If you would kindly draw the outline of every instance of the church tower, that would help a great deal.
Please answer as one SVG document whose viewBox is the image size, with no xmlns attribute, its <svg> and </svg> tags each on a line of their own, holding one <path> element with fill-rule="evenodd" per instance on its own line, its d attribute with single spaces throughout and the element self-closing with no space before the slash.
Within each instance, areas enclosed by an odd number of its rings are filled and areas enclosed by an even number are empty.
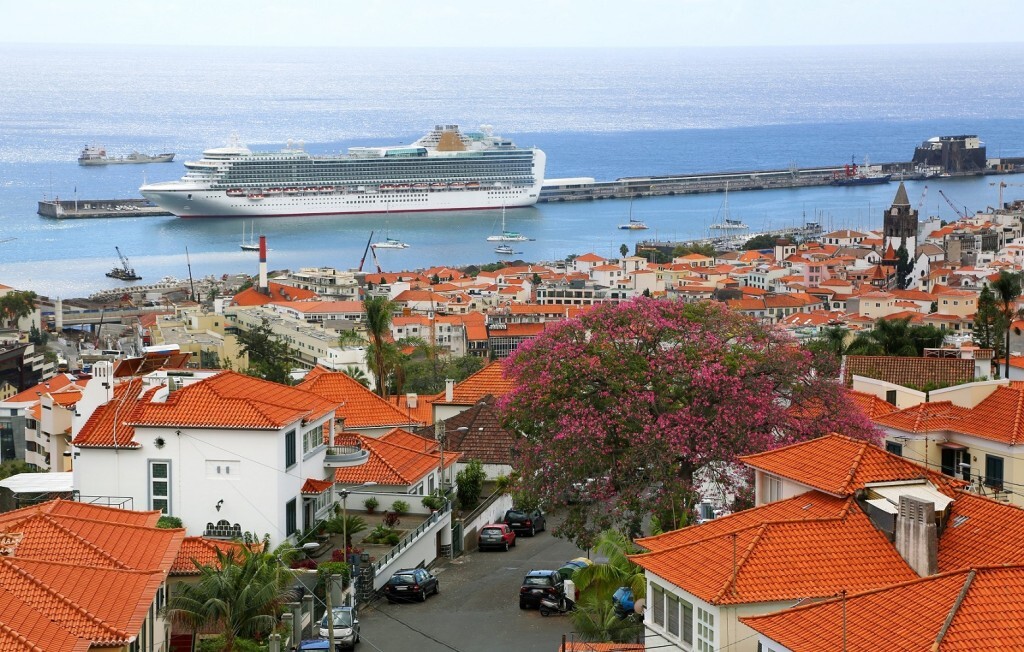
<svg viewBox="0 0 1024 652">
<path fill-rule="evenodd" d="M 891 247 L 895 252 L 902 246 L 906 247 L 910 260 L 914 260 L 918 230 L 918 211 L 911 208 L 906 189 L 901 181 L 894 200 L 890 208 L 885 211 L 883 219 L 883 251 Z"/>
</svg>

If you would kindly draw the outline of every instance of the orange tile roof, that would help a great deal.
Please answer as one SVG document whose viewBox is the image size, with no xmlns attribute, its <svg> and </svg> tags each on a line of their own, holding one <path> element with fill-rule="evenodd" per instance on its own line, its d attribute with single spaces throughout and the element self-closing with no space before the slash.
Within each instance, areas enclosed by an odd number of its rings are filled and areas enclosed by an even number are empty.
<svg viewBox="0 0 1024 652">
<path fill-rule="evenodd" d="M 832 596 L 841 590 L 860 591 L 916 578 L 915 574 L 884 536 L 860 509 L 849 509 L 840 518 L 769 522 L 660 551 L 630 556 L 631 560 L 650 572 L 712 604 L 738 604 L 783 601 Z"/>
<path fill-rule="evenodd" d="M 331 488 L 333 482 L 329 480 L 320 480 L 311 478 L 307 478 L 304 483 L 301 489 L 301 493 L 304 495 L 317 495 L 322 494 Z"/>
<path fill-rule="evenodd" d="M 951 429 L 964 434 L 973 435 L 1013 445 L 1024 444 L 1024 382 L 1011 382 L 1009 386 L 998 387 L 995 391 L 970 410 L 967 418 L 955 424 Z"/>
<path fill-rule="evenodd" d="M 783 447 L 771 451 L 740 457 L 741 461 L 751 467 L 836 496 L 848 496 L 872 482 L 921 479 L 928 479 L 939 489 L 948 493 L 965 483 L 942 475 L 867 442 L 835 434 Z"/>
<path fill-rule="evenodd" d="M 406 423 L 419 423 L 428 425 L 432 423 L 433 417 L 433 402 L 437 396 L 433 395 L 415 395 L 416 408 L 410 408 L 407 394 L 393 395 L 387 398 L 388 402 L 395 406 L 398 410 L 407 415 Z"/>
<path fill-rule="evenodd" d="M 344 417 L 345 428 L 391 427 L 401 425 L 409 425 L 412 419 L 416 426 L 423 424 L 415 415 L 399 409 L 393 404 L 377 395 L 346 374 L 339 372 L 332 372 L 318 366 L 309 372 L 297 388 L 322 397 L 338 406 L 336 412 L 339 417 Z"/>
<path fill-rule="evenodd" d="M 181 546 L 170 571 L 170 575 L 174 576 L 195 575 L 201 574 L 195 563 L 205 566 L 216 566 L 218 562 L 217 551 L 226 552 L 235 551 L 239 553 L 246 545 L 240 542 L 208 539 L 204 537 L 194 536 L 184 538 Z"/>
<path fill-rule="evenodd" d="M 741 618 L 742 622 L 793 652 L 848 649 L 864 652 L 888 652 L 892 650 L 938 650 L 954 652 L 984 650 L 1024 650 L 1024 629 L 1019 626 L 1024 620 L 1024 566 L 1007 567 L 968 569 L 918 579 L 903 583 L 759 616 Z"/>
<path fill-rule="evenodd" d="M 154 527 L 159 519 L 161 512 L 155 510 L 151 511 L 136 511 L 61 499 L 57 499 L 40 504 L 0 513 L 0 530 L 4 529 L 8 523 L 20 521 L 28 517 L 40 514 L 45 514 L 57 516 L 66 516 L 131 525 Z"/>
<path fill-rule="evenodd" d="M 131 424 L 137 426 L 178 426 L 223 428 L 277 429 L 301 420 L 312 421 L 334 413 L 338 406 L 337 402 L 308 391 L 299 386 L 293 387 L 256 378 L 232 371 L 225 371 L 170 393 L 164 402 L 141 402 L 131 416 Z"/>
<path fill-rule="evenodd" d="M 57 391 L 74 383 L 75 379 L 67 374 L 59 374 L 47 380 L 27 389 L 3 401 L 4 404 L 13 403 L 22 403 L 33 402 L 38 400 L 40 394 Z"/>
<path fill-rule="evenodd" d="M 645 648 L 643 644 L 635 643 L 594 642 L 572 641 L 566 643 L 565 647 L 559 647 L 557 652 L 644 652 Z"/>
<path fill-rule="evenodd" d="M 515 382 L 505 377 L 502 363 L 495 360 L 479 371 L 454 386 L 452 404 L 467 405 L 474 404 L 487 395 L 501 398 L 515 387 Z M 434 402 L 438 404 L 447 403 L 442 392 Z"/>
<path fill-rule="evenodd" d="M 768 522 L 815 520 L 826 518 L 840 518 L 851 506 L 852 497 L 837 497 L 812 490 L 787 499 L 774 502 L 714 519 L 701 524 L 635 540 L 636 544 L 652 552 L 660 551 L 735 532 Z"/>
<path fill-rule="evenodd" d="M 870 420 L 899 410 L 896 406 L 872 394 L 848 389 L 847 393 L 854 403 Z"/>
<path fill-rule="evenodd" d="M 949 401 L 939 401 L 930 403 L 923 403 L 891 413 L 879 416 L 874 419 L 878 424 L 907 432 L 918 433 L 931 432 L 953 428 L 957 424 L 967 418 L 972 413 L 970 409 L 955 405 Z"/>
<path fill-rule="evenodd" d="M 114 386 L 112 400 L 96 408 L 73 440 L 74 446 L 85 447 L 133 448 L 140 448 L 141 444 L 133 440 L 135 429 L 129 423 L 130 417 L 141 401 L 139 394 L 142 388 L 142 379 L 133 379 Z M 151 395 L 157 388 L 147 391 L 147 395 Z"/>
<path fill-rule="evenodd" d="M 335 439 L 337 444 L 356 442 L 369 452 L 369 459 L 362 465 L 336 468 L 335 473 L 335 482 L 345 484 L 354 484 L 373 481 L 380 485 L 405 487 L 417 483 L 430 472 L 439 468 L 441 455 L 435 442 L 401 429 L 395 429 L 379 439 L 346 432 Z M 446 469 L 459 460 L 461 454 L 445 451 L 444 464 Z"/>
<path fill-rule="evenodd" d="M 81 638 L 52 620 L 49 614 L 37 610 L 10 592 L 3 590 L 0 594 L 0 611 L 3 615 L 3 622 L 0 626 L 0 650 L 14 652 L 87 652 L 91 647 L 91 641 L 86 638 Z"/>
<path fill-rule="evenodd" d="M 268 294 L 261 293 L 257 287 L 253 286 L 235 295 L 232 300 L 233 305 L 242 306 L 261 306 L 272 302 L 302 300 L 315 300 L 319 296 L 313 291 L 285 285 L 268 280 Z"/>
</svg>

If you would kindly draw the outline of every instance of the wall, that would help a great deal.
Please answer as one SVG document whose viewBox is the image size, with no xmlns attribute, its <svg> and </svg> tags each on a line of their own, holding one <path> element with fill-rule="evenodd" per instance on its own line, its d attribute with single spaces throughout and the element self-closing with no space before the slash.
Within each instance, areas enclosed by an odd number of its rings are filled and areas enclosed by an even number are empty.
<svg viewBox="0 0 1024 652">
<path fill-rule="evenodd" d="M 950 401 L 959 406 L 963 407 L 972 408 L 989 396 L 1000 386 L 1009 384 L 1007 379 L 1000 380 L 979 381 L 931 391 L 929 397 L 931 402 Z"/>
<path fill-rule="evenodd" d="M 478 537 L 480 528 L 488 524 L 502 522 L 505 514 L 513 505 L 512 495 L 507 494 L 499 494 L 493 501 L 478 512 L 474 511 L 472 519 L 463 521 L 463 550 L 475 550 L 478 546 Z"/>
<path fill-rule="evenodd" d="M 434 521 L 428 521 L 424 523 L 424 529 L 414 541 L 390 559 L 380 561 L 381 565 L 377 568 L 373 583 L 374 591 L 380 590 L 394 571 L 399 569 L 430 565 L 437 557 L 437 534 L 445 529 L 450 531 L 451 523 L 451 510 L 442 512 L 436 512 Z"/>
<path fill-rule="evenodd" d="M 854 375 L 852 379 L 852 390 L 874 395 L 883 400 L 887 400 L 887 391 L 896 391 L 896 399 L 895 406 L 902 409 L 914 406 L 928 401 L 928 394 L 923 392 L 885 381 L 862 376 Z"/>
</svg>

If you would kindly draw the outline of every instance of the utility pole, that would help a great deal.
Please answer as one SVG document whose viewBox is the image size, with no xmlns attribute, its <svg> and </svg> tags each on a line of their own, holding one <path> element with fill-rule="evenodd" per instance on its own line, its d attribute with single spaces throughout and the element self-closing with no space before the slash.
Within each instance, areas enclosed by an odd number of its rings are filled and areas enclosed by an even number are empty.
<svg viewBox="0 0 1024 652">
<path fill-rule="evenodd" d="M 327 574 L 327 585 L 325 595 L 326 616 L 328 624 L 328 648 L 329 652 L 335 652 L 334 623 L 332 604 L 332 595 L 334 580 L 334 574 Z"/>
</svg>

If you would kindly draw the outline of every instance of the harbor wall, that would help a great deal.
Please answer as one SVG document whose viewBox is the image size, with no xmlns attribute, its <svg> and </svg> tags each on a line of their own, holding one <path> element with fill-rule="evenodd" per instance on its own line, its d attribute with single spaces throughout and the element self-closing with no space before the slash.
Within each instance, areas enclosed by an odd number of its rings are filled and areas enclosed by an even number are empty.
<svg viewBox="0 0 1024 652">
<path fill-rule="evenodd" d="M 135 198 L 113 199 L 45 200 L 38 202 L 37 212 L 40 216 L 60 219 L 123 217 L 156 216 L 168 216 L 170 213 L 154 205 L 146 199 Z"/>
</svg>

